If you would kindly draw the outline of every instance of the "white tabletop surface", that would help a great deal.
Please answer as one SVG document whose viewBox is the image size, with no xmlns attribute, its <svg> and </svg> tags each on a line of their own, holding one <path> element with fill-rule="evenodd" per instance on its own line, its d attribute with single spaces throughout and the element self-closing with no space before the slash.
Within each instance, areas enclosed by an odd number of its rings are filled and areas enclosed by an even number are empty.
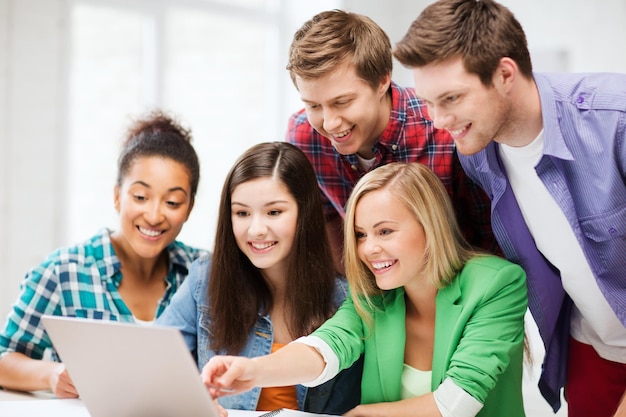
<svg viewBox="0 0 626 417">
<path fill-rule="evenodd" d="M 89 413 L 80 399 L 56 399 L 50 392 L 24 393 L 0 389 L 0 416 L 7 417 L 90 417 Z M 228 410 L 229 417 L 258 417 L 263 412 L 254 411 Z"/>
</svg>

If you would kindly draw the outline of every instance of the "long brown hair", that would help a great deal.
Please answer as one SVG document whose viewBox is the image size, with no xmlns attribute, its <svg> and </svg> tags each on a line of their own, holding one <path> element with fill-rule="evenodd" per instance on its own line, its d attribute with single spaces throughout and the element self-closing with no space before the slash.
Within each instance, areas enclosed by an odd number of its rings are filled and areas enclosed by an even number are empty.
<svg viewBox="0 0 626 417">
<path fill-rule="evenodd" d="M 292 338 L 309 334 L 328 318 L 334 310 L 333 297 L 335 275 L 332 260 L 331 251 L 325 229 L 320 193 L 312 166 L 306 156 L 296 147 L 286 142 L 269 142 L 256 145 L 246 151 L 236 162 L 228 174 L 223 187 L 220 203 L 213 259 L 209 276 L 208 297 L 210 305 L 210 344 L 213 351 L 238 354 L 245 345 L 259 313 L 266 313 L 271 309 L 273 301 L 271 292 L 261 273 L 238 247 L 232 230 L 231 207 L 231 197 L 234 190 L 240 184 L 263 177 L 275 177 L 284 184 L 298 204 L 298 216 L 294 243 L 288 258 L 288 267 L 286 280 L 287 302 L 287 325 Z"/>
</svg>

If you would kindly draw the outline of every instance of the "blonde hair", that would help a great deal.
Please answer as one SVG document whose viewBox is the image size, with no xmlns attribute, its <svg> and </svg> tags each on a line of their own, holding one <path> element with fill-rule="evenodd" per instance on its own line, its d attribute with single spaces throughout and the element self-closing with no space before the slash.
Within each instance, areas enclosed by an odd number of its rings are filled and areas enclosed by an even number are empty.
<svg viewBox="0 0 626 417">
<path fill-rule="evenodd" d="M 402 163 L 396 162 L 379 167 L 362 177 L 353 190 L 347 204 L 344 234 L 344 254 L 346 275 L 350 285 L 350 289 L 357 311 L 367 322 L 371 322 L 371 312 L 376 306 L 371 297 L 382 294 L 382 290 L 377 287 L 374 276 L 358 255 L 355 233 L 355 210 L 362 197 L 371 192 L 386 189 L 411 211 L 424 230 L 425 240 L 424 263 L 425 273 L 436 287 L 444 287 L 451 282 L 469 259 L 479 254 L 471 248 L 461 233 L 450 198 L 439 178 L 427 167 L 418 163 Z"/>
</svg>

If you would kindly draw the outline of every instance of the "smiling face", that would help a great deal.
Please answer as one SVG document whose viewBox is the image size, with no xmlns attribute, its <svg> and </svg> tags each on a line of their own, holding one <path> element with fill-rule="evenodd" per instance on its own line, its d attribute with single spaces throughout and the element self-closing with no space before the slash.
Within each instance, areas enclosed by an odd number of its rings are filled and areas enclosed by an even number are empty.
<svg viewBox="0 0 626 417">
<path fill-rule="evenodd" d="M 374 89 L 371 85 L 357 75 L 356 71 L 352 65 L 344 64 L 323 77 L 312 79 L 296 78 L 296 85 L 304 103 L 308 121 L 315 130 L 330 140 L 335 148 L 340 154 L 347 155 L 357 153 L 366 159 L 373 156 L 371 148 L 385 130 L 389 120 L 391 109 L 391 98 L 387 93 L 390 83 L 389 76 Z"/>
<path fill-rule="evenodd" d="M 374 276 L 378 287 L 384 290 L 419 284 L 423 281 L 424 255 L 426 241 L 423 228 L 406 206 L 391 192 L 384 188 L 364 194 L 356 205 L 354 225 L 358 257 L 370 270 Z"/>
<path fill-rule="evenodd" d="M 171 159 L 158 157 L 138 157 L 133 163 L 119 186 L 115 186 L 114 195 L 115 207 L 120 216 L 120 230 L 111 236 L 127 257 L 137 256 L 143 259 L 156 259 L 168 245 L 175 240 L 187 219 L 193 206 L 189 173 L 185 166 Z"/>
<path fill-rule="evenodd" d="M 262 270 L 267 278 L 286 279 L 287 260 L 294 243 L 298 216 L 298 206 L 296 201 L 283 183 L 277 179 L 269 177 L 262 177 L 239 184 L 233 191 L 231 198 L 231 213 L 233 232 L 239 249 L 249 258 L 253 265 Z"/>
<path fill-rule="evenodd" d="M 464 68 L 461 58 L 455 58 L 444 62 L 413 68 L 413 73 L 416 94 L 427 103 L 429 115 L 437 128 L 448 130 L 455 142 L 458 150 L 463 154 L 471 155 L 485 148 L 492 140 L 499 141 L 505 140 L 512 127 L 512 104 L 506 98 L 507 86 L 503 85 L 500 77 L 494 77 L 493 86 L 487 87 L 482 83 L 477 75 L 468 73 Z"/>
</svg>

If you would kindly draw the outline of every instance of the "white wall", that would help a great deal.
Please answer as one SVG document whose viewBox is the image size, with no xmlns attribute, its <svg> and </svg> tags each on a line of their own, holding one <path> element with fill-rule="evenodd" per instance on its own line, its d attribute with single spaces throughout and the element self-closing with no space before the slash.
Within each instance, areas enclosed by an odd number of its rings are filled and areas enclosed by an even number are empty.
<svg viewBox="0 0 626 417">
<path fill-rule="evenodd" d="M 626 53 L 621 45 L 626 37 L 626 2 L 622 0 L 525 0 L 499 0 L 513 12 L 524 28 L 533 60 L 534 69 L 540 71 L 590 72 L 597 71 L 626 72 Z M 373 0 L 344 0 L 345 8 L 372 17 L 387 32 L 393 45 L 401 39 L 411 23 L 419 14 L 424 7 L 433 2 L 429 0 L 394 0 L 390 2 L 381 2 Z M 394 80 L 403 85 L 412 85 L 411 74 L 394 61 Z"/>
<path fill-rule="evenodd" d="M 58 245 L 62 227 L 59 221 L 63 203 L 64 192 L 62 178 L 64 158 L 66 83 L 66 56 L 64 24 L 66 16 L 66 2 L 62 0 L 0 0 L 0 163 L 0 237 L 0 312 L 4 314 L 17 293 L 19 281 L 27 268 L 39 262 L 44 256 Z"/>
<path fill-rule="evenodd" d="M 525 29 L 536 70 L 563 70 L 571 72 L 594 72 L 599 71 L 626 72 L 626 54 L 622 45 L 626 35 L 626 2 L 619 0 L 505 0 L 501 2 L 511 9 Z M 553 52 L 564 52 L 565 60 L 562 66 L 553 67 L 553 61 L 545 56 Z"/>
</svg>

